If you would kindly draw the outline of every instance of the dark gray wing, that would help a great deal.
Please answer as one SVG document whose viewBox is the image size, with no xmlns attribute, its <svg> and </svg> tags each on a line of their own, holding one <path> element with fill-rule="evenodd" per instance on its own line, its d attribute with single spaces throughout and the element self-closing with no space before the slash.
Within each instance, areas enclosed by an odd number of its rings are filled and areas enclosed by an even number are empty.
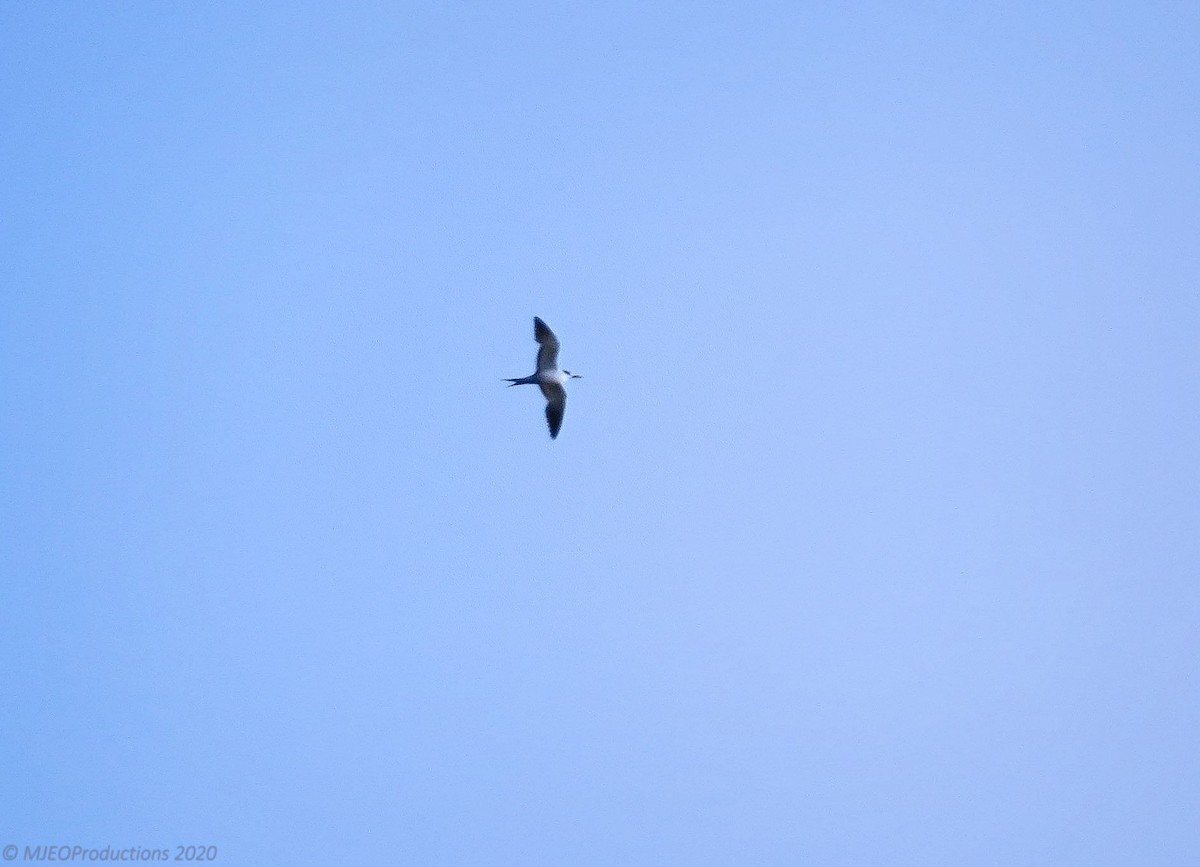
<svg viewBox="0 0 1200 867">
<path fill-rule="evenodd" d="M 534 323 L 535 340 L 539 343 L 540 347 L 537 356 L 537 371 L 557 369 L 557 359 L 559 348 L 558 340 L 552 331 L 540 318 L 535 316 Z"/>
<path fill-rule="evenodd" d="M 545 412 L 551 437 L 556 438 L 561 428 L 565 411 L 566 393 L 562 385 L 556 384 L 540 384 L 541 390 L 547 401 Z"/>
</svg>

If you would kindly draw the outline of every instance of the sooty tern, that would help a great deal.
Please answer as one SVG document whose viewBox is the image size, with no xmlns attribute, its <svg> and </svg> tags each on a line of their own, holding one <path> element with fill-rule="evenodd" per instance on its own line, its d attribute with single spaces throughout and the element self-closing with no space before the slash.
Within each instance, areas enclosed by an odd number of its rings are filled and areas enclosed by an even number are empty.
<svg viewBox="0 0 1200 867">
<path fill-rule="evenodd" d="M 557 366 L 557 358 L 559 350 L 559 341 L 551 330 L 540 318 L 534 316 L 534 336 L 539 345 L 536 362 L 537 366 L 534 374 L 523 378 L 507 379 L 511 387 L 524 384 L 537 384 L 547 401 L 545 412 L 551 437 L 556 438 L 562 425 L 566 400 L 565 383 L 570 379 L 583 377 L 565 370 L 560 371 Z"/>
</svg>

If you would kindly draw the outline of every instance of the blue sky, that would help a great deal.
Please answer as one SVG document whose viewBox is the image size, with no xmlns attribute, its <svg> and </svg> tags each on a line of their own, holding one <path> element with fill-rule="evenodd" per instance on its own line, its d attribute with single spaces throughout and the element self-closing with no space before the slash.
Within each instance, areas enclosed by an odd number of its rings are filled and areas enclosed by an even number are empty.
<svg viewBox="0 0 1200 867">
<path fill-rule="evenodd" d="M 994 864 L 1179 865 L 1200 859 L 1200 401 L 1200 59 L 1200 6 L 1171 3 L 366 3 L 4 4 L 0 9 L 0 662 L 0 844 L 218 845 L 220 864 Z M 536 391 L 502 386 L 533 369 L 532 315 L 556 329 L 574 381 L 561 437 L 548 439 Z"/>
</svg>

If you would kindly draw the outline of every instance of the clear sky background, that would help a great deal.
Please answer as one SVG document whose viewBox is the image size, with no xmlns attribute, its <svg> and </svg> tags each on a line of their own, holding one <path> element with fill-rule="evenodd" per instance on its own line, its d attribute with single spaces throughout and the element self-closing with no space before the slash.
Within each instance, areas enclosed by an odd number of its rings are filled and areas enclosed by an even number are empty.
<svg viewBox="0 0 1200 867">
<path fill-rule="evenodd" d="M 0 844 L 218 845 L 220 864 L 1182 865 L 1200 862 L 1200 12 L 1196 3 L 691 3 L 2 3 L 0 13 Z M 562 435 L 550 441 L 536 389 L 503 387 L 533 369 L 532 315 L 556 329 L 573 382 Z"/>
</svg>

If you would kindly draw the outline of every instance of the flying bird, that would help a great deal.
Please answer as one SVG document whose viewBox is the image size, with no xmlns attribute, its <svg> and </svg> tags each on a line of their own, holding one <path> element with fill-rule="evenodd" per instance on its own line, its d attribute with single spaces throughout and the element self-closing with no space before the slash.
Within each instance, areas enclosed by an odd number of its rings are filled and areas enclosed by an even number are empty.
<svg viewBox="0 0 1200 867">
<path fill-rule="evenodd" d="M 542 319 L 534 316 L 534 335 L 539 347 L 536 362 L 536 373 L 523 378 L 505 379 L 510 383 L 509 387 L 525 384 L 537 384 L 547 401 L 545 412 L 551 438 L 556 438 L 561 428 L 565 409 L 566 398 L 565 383 L 570 379 L 583 377 L 565 370 L 560 371 L 557 366 L 559 342 L 555 335 Z"/>
</svg>

